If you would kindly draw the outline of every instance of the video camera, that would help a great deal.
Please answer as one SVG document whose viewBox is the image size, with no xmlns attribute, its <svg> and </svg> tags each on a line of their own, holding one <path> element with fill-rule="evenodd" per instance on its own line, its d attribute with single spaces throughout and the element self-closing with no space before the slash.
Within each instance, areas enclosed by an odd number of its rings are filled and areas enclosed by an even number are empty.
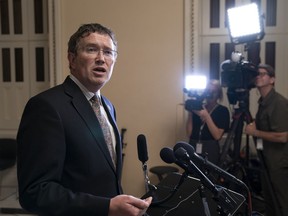
<svg viewBox="0 0 288 216">
<path fill-rule="evenodd" d="M 221 87 L 228 87 L 227 93 L 229 102 L 231 104 L 236 104 L 236 102 L 246 98 L 246 94 L 250 89 L 255 88 L 255 80 L 258 75 L 257 69 L 256 65 L 248 61 L 244 61 L 241 53 L 237 52 L 232 52 L 231 59 L 225 61 L 221 63 L 221 70 L 222 68 L 221 77 Z"/>
<path fill-rule="evenodd" d="M 205 91 L 204 92 L 203 94 L 199 95 L 196 92 L 188 91 L 184 89 L 184 93 L 187 93 L 188 95 L 191 99 L 186 100 L 185 103 L 185 108 L 186 110 L 191 112 L 193 110 L 202 110 L 203 108 L 204 101 L 205 99 L 210 97 L 210 93 Z"/>
<path fill-rule="evenodd" d="M 210 96 L 210 93 L 205 90 L 207 84 L 207 80 L 205 76 L 200 76 L 194 75 L 192 76 L 187 76 L 185 80 L 185 87 L 183 90 L 187 95 L 190 99 L 186 100 L 185 103 L 185 108 L 186 110 L 191 112 L 193 110 L 202 110 L 203 108 L 204 100 Z"/>
</svg>

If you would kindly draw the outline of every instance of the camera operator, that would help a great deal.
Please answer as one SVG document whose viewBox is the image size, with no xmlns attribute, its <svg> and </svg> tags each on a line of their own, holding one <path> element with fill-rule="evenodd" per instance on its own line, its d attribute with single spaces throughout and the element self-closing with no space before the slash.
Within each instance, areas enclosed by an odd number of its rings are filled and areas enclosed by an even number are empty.
<svg viewBox="0 0 288 216">
<path fill-rule="evenodd" d="M 230 117 L 228 109 L 224 106 L 217 103 L 222 100 L 223 94 L 221 86 L 219 80 L 210 80 L 205 90 L 204 96 L 205 98 L 203 102 L 202 109 L 194 109 L 193 106 L 187 106 L 187 100 L 184 108 L 189 112 L 186 128 L 187 134 L 189 137 L 189 143 L 194 146 L 197 153 L 205 157 L 207 155 L 210 162 L 217 164 L 219 161 L 220 149 L 219 144 L 219 140 L 223 137 L 224 132 L 228 131 L 230 122 Z"/>
<path fill-rule="evenodd" d="M 263 154 L 263 158 L 266 165 L 267 171 L 270 177 L 271 184 L 280 207 L 283 216 L 287 216 L 288 214 L 288 168 L 288 136 L 287 138 L 288 130 L 288 100 L 277 92 L 274 90 L 275 76 L 275 71 L 271 66 L 263 64 L 258 65 L 258 76 L 256 77 L 255 84 L 261 96 L 258 102 L 259 104 L 255 122 L 248 124 L 245 129 L 245 133 L 253 136 L 257 138 L 257 147 L 261 146 Z M 273 205 L 273 200 L 267 185 L 270 182 L 262 181 L 263 194 L 265 199 L 266 216 L 274 216 L 276 211 Z"/>
</svg>

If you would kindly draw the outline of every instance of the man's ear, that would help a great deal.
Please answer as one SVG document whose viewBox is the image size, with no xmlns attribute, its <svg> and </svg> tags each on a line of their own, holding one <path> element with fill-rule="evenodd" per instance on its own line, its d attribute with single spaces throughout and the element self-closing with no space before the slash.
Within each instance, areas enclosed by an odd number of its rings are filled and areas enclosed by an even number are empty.
<svg viewBox="0 0 288 216">
<path fill-rule="evenodd" d="M 270 77 L 270 83 L 274 85 L 275 83 L 275 77 Z"/>
<path fill-rule="evenodd" d="M 69 67 L 70 69 L 73 68 L 74 62 L 76 55 L 74 53 L 68 52 L 68 56 L 67 56 L 69 63 Z"/>
</svg>

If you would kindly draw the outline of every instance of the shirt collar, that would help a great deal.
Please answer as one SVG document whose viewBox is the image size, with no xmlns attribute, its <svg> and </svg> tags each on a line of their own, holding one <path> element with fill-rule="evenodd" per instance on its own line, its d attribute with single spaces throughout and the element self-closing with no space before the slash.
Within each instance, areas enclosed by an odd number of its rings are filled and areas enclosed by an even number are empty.
<svg viewBox="0 0 288 216">
<path fill-rule="evenodd" d="M 262 97 L 259 98 L 258 103 L 263 106 L 264 106 L 270 103 L 271 99 L 274 97 L 275 93 L 276 92 L 274 88 L 273 87 L 270 91 L 264 98 Z"/>
<path fill-rule="evenodd" d="M 70 74 L 69 76 L 81 90 L 87 99 L 88 100 L 89 100 L 95 95 L 100 98 L 101 98 L 100 95 L 100 90 L 96 92 L 92 92 L 87 89 L 74 75 Z"/>
</svg>

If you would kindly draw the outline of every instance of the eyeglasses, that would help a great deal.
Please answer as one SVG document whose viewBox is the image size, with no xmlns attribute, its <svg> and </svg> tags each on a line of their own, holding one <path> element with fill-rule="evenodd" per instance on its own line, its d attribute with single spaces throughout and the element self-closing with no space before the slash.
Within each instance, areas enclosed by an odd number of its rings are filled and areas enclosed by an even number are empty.
<svg viewBox="0 0 288 216">
<path fill-rule="evenodd" d="M 88 47 L 84 47 L 83 49 L 86 53 L 96 55 L 98 56 L 101 51 L 102 53 L 106 59 L 113 59 L 117 57 L 118 53 L 117 51 L 111 49 L 105 48 L 105 49 L 94 46 L 86 46 Z"/>
<path fill-rule="evenodd" d="M 258 72 L 257 76 L 264 77 L 265 75 L 269 75 L 269 73 L 267 72 Z"/>
</svg>

